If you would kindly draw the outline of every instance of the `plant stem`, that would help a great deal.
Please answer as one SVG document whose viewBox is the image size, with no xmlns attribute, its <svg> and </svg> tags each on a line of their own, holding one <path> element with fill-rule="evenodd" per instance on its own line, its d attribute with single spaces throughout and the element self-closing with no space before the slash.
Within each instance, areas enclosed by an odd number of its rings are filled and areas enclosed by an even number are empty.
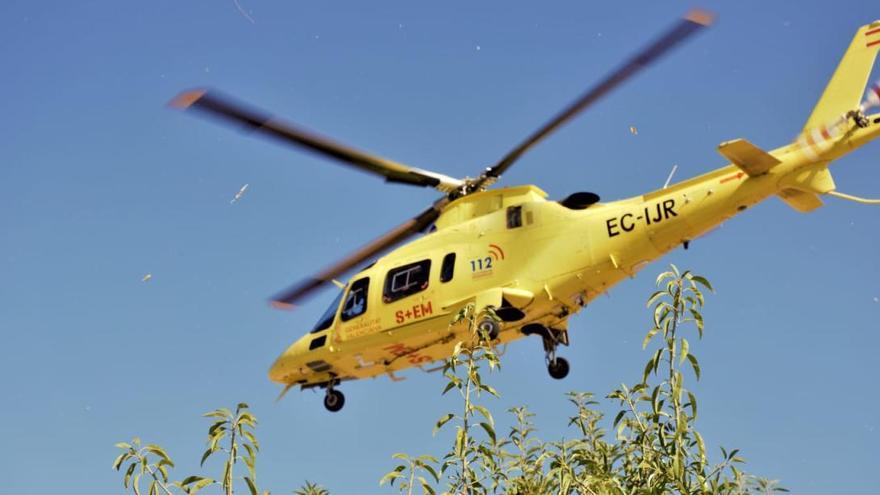
<svg viewBox="0 0 880 495">
<path fill-rule="evenodd" d="M 226 495 L 233 495 L 233 486 L 232 482 L 233 478 L 232 473 L 235 462 L 236 452 L 236 422 L 234 418 L 230 423 L 231 430 L 229 459 L 227 462 L 227 466 L 226 475 L 224 479 L 224 486 Z"/>
<path fill-rule="evenodd" d="M 410 476 L 407 495 L 412 495 L 413 490 L 413 486 L 415 475 L 415 469 L 416 467 L 414 462 L 410 459 Z"/>
<path fill-rule="evenodd" d="M 158 478 L 155 474 L 155 470 L 153 469 L 148 465 L 147 470 L 151 476 L 157 483 L 167 495 L 173 495 L 168 489 L 164 483 L 158 479 Z"/>
<path fill-rule="evenodd" d="M 470 402 L 473 367 L 474 369 L 473 348 L 467 350 L 468 362 L 468 370 L 464 400 L 463 423 L 463 435 L 460 455 L 463 495 L 469 494 L 470 482 L 469 469 L 467 461 L 467 454 Z"/>
</svg>

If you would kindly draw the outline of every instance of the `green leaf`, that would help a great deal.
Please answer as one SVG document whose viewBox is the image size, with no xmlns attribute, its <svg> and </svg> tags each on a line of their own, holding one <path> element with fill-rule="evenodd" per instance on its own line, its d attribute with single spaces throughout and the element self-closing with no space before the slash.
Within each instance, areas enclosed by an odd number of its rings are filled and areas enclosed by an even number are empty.
<svg viewBox="0 0 880 495">
<path fill-rule="evenodd" d="M 654 366 L 654 360 L 652 356 L 652 359 L 649 359 L 646 364 L 643 373 L 642 383 L 647 383 L 648 376 L 649 376 Z M 621 395 L 620 399 L 623 400 L 623 398 Z"/>
<path fill-rule="evenodd" d="M 693 275 L 691 278 L 693 281 L 701 285 L 702 285 L 709 290 L 714 293 L 714 289 L 711 285 L 707 279 L 701 276 Z"/>
<path fill-rule="evenodd" d="M 647 349 L 646 348 L 650 341 L 656 334 L 660 329 L 656 326 L 654 326 L 646 335 L 643 341 L 642 346 L 643 349 Z"/>
<path fill-rule="evenodd" d="M 653 314 L 654 316 L 654 327 L 660 327 L 662 323 L 667 317 L 670 313 L 669 306 L 665 303 L 661 303 L 656 306 Z"/>
<path fill-rule="evenodd" d="M 648 298 L 646 305 L 646 307 L 650 307 L 661 297 L 667 294 L 666 291 L 660 290 L 659 290 L 655 292 Z"/>
<path fill-rule="evenodd" d="M 243 436 L 248 439 L 256 450 L 259 451 L 259 444 L 256 438 L 252 432 L 248 431 L 244 431 Z"/>
<path fill-rule="evenodd" d="M 689 354 L 689 344 L 686 338 L 683 337 L 679 340 L 681 340 L 681 355 L 679 363 L 681 365 L 687 357 Z"/>
<path fill-rule="evenodd" d="M 700 379 L 701 373 L 699 364 L 697 358 L 692 354 L 688 354 L 687 359 L 689 360 L 694 372 L 697 379 L 698 380 Z"/>
<path fill-rule="evenodd" d="M 163 460 L 170 461 L 170 459 L 166 452 L 160 446 L 153 444 L 145 446 L 145 450 L 154 454 L 158 456 Z"/>
<path fill-rule="evenodd" d="M 430 486 L 425 478 L 419 475 L 418 480 L 424 492 L 430 495 L 435 495 L 435 493 L 434 489 Z"/>
<path fill-rule="evenodd" d="M 490 438 L 493 444 L 497 443 L 497 441 L 495 433 L 493 426 L 486 422 L 481 422 L 480 425 L 485 431 Z"/>
<path fill-rule="evenodd" d="M 653 371 L 656 373 L 658 370 L 662 360 L 662 354 L 664 350 L 662 347 L 655 352 L 653 359 Z"/>
<path fill-rule="evenodd" d="M 434 467 L 433 467 L 429 464 L 422 464 L 422 468 L 430 474 L 433 478 L 435 482 L 439 482 L 439 476 L 437 472 Z M 432 460 L 436 463 L 436 459 Z"/>
<path fill-rule="evenodd" d="M 680 400 L 681 390 L 681 386 L 682 378 L 680 372 L 675 371 L 672 382 L 672 396 L 675 404 Z"/>
<path fill-rule="evenodd" d="M 212 424 L 209 428 L 208 433 L 209 437 L 215 436 L 218 430 L 226 431 L 226 426 L 229 422 L 226 420 L 220 420 Z"/>
<path fill-rule="evenodd" d="M 148 495 L 158 495 L 158 485 L 156 480 L 152 480 L 149 486 Z"/>
<path fill-rule="evenodd" d="M 448 413 L 440 418 L 437 422 L 433 430 L 433 436 L 449 421 L 454 418 L 454 414 Z"/>
<path fill-rule="evenodd" d="M 244 443 L 243 446 L 244 448 L 247 452 L 247 456 L 255 460 L 256 456 L 256 451 L 253 446 L 247 443 Z"/>
<path fill-rule="evenodd" d="M 198 481 L 194 483 L 189 487 L 188 494 L 193 495 L 203 488 L 210 485 L 215 483 L 215 481 L 211 479 L 207 478 L 203 478 Z"/>
<path fill-rule="evenodd" d="M 233 469 L 235 461 L 233 455 L 232 459 L 227 460 L 224 466 L 224 470 L 222 486 L 226 487 L 232 485 L 232 477 Z"/>
<path fill-rule="evenodd" d="M 494 426 L 494 420 L 491 414 L 487 408 L 483 406 L 479 405 L 474 405 L 473 408 L 482 414 L 490 424 Z"/>
<path fill-rule="evenodd" d="M 139 481 L 142 474 L 138 474 L 134 476 L 132 483 L 132 487 L 135 494 L 136 495 L 140 495 Z"/>
<path fill-rule="evenodd" d="M 214 451 L 213 449 L 209 447 L 203 454 L 203 455 L 200 462 L 200 466 L 203 466 L 206 461 Z"/>
<path fill-rule="evenodd" d="M 651 395 L 651 399 L 652 409 L 655 414 L 659 413 L 661 409 L 661 403 L 660 399 L 661 385 L 657 385 L 653 390 Z"/>
<path fill-rule="evenodd" d="M 239 423 L 247 424 L 249 426 L 255 427 L 257 422 L 255 416 L 249 412 L 242 412 L 239 417 Z"/>
<path fill-rule="evenodd" d="M 480 389 L 484 390 L 490 394 L 497 398 L 500 398 L 500 396 L 496 389 L 488 385 L 482 384 L 481 383 L 480 388 Z"/>
<path fill-rule="evenodd" d="M 463 427 L 459 426 L 457 429 L 455 444 L 454 448 L 454 452 L 456 456 L 461 456 L 464 451 L 466 437 L 466 433 Z"/>
<path fill-rule="evenodd" d="M 219 448 L 219 443 L 226 435 L 226 431 L 220 431 L 210 438 L 209 446 L 209 450 L 213 452 L 217 451 Z"/>
<path fill-rule="evenodd" d="M 222 408 L 203 414 L 203 417 L 215 417 L 219 418 L 230 419 L 233 417 L 232 413 L 229 409 L 225 408 Z"/>
<path fill-rule="evenodd" d="M 698 431 L 694 431 L 694 436 L 697 444 L 698 450 L 699 455 L 702 463 L 706 464 L 705 445 L 702 437 Z"/>
<path fill-rule="evenodd" d="M 257 488 L 254 482 L 250 477 L 246 476 L 245 475 L 244 479 L 247 485 L 251 495 L 259 495 L 259 493 Z"/>
<path fill-rule="evenodd" d="M 398 466 L 400 471 L 396 469 L 390 472 L 385 475 L 380 479 L 379 484 L 381 486 L 389 482 L 393 483 L 394 480 L 403 476 L 401 473 L 401 471 L 406 468 L 403 466 Z"/>
<path fill-rule="evenodd" d="M 616 427 L 621 420 L 625 415 L 627 411 L 625 410 L 620 410 L 615 417 L 614 421 L 613 422 L 613 426 L 615 426 Z"/>
<path fill-rule="evenodd" d="M 672 272 L 668 271 L 660 274 L 657 278 L 655 283 L 658 287 L 660 285 L 662 281 L 669 277 L 673 277 L 674 275 Z"/>
<path fill-rule="evenodd" d="M 123 481 L 125 489 L 129 487 L 129 483 L 131 479 L 132 474 L 136 468 L 138 464 L 136 463 L 131 463 L 128 468 L 124 476 L 124 477 Z"/>
<path fill-rule="evenodd" d="M 115 447 L 123 449 L 132 449 L 132 446 L 128 443 L 124 442 L 120 442 L 115 444 Z"/>
<path fill-rule="evenodd" d="M 692 392 L 688 391 L 689 403 L 689 405 L 692 411 L 692 420 L 696 420 L 697 416 L 697 404 L 695 396 Z"/>
<path fill-rule="evenodd" d="M 203 477 L 195 475 L 186 478 L 180 482 L 181 487 L 185 487 L 190 484 L 198 481 L 204 479 Z"/>
<path fill-rule="evenodd" d="M 704 327 L 704 323 L 702 315 L 697 311 L 691 308 L 689 311 L 693 317 L 698 330 L 698 334 L 700 338 L 702 338 Z"/>
<path fill-rule="evenodd" d="M 130 452 L 124 452 L 118 456 L 114 461 L 112 465 L 112 468 L 116 470 L 120 469 L 122 463 L 131 455 Z"/>
</svg>

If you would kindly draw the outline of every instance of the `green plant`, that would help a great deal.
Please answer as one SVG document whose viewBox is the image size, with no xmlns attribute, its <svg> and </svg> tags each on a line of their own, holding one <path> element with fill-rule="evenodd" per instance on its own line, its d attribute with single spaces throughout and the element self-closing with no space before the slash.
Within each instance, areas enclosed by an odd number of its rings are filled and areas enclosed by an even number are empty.
<svg viewBox="0 0 880 495">
<path fill-rule="evenodd" d="M 379 482 L 380 486 L 388 483 L 393 486 L 396 480 L 400 479 L 397 486 L 401 493 L 412 494 L 417 482 L 424 494 L 435 495 L 435 490 L 424 476 L 419 475 L 419 471 L 423 471 L 432 477 L 434 483 L 439 483 L 439 476 L 437 471 L 432 464 L 438 464 L 438 460 L 434 456 L 425 455 L 414 457 L 402 453 L 398 453 L 391 456 L 405 463 L 397 466 L 390 472 L 385 475 Z M 406 471 L 410 474 L 405 475 Z"/>
<path fill-rule="evenodd" d="M 169 483 L 168 469 L 173 468 L 174 464 L 164 449 L 154 444 L 149 444 L 141 447 L 141 440 L 136 436 L 130 443 L 124 442 L 116 443 L 116 447 L 123 450 L 113 462 L 113 468 L 120 472 L 122 466 L 128 465 L 124 471 L 123 482 L 125 488 L 131 488 L 136 495 L 140 495 L 140 482 L 143 475 L 148 475 L 150 479 L 147 495 L 158 495 L 160 491 L 166 495 L 171 495 Z"/>
<path fill-rule="evenodd" d="M 259 449 L 259 444 L 254 433 L 257 423 L 255 416 L 248 409 L 248 404 L 239 403 L 234 413 L 225 407 L 207 413 L 203 416 L 216 419 L 208 431 L 208 447 L 202 456 L 200 465 L 203 465 L 214 453 L 221 452 L 226 454 L 222 478 L 218 481 L 212 478 L 197 475 L 189 476 L 181 481 L 170 482 L 168 468 L 174 468 L 173 463 L 165 451 L 157 445 L 151 444 L 141 447 L 139 438 L 135 438 L 131 444 L 123 442 L 115 445 L 124 451 L 113 462 L 113 468 L 119 470 L 128 463 L 123 480 L 124 487 L 132 489 L 135 495 L 140 495 L 140 482 L 143 475 L 148 474 L 151 478 L 147 494 L 154 495 L 172 495 L 172 490 L 176 488 L 189 495 L 194 495 L 201 490 L 212 485 L 219 485 L 226 495 L 233 495 L 235 479 L 234 468 L 240 462 L 244 462 L 249 473 L 241 478 L 244 482 L 251 495 L 260 495 L 256 483 L 256 456 Z M 264 491 L 262 495 L 269 495 L 269 491 Z M 224 445 L 223 439 L 229 440 Z"/>
<path fill-rule="evenodd" d="M 256 456 L 259 449 L 259 444 L 252 430 L 256 427 L 257 421 L 253 414 L 249 412 L 247 403 L 238 403 L 235 413 L 224 407 L 207 413 L 203 416 L 216 419 L 208 431 L 208 447 L 202 456 L 200 466 L 204 464 L 212 455 L 220 451 L 227 455 L 224 464 L 223 475 L 220 481 L 200 476 L 190 476 L 179 483 L 186 493 L 193 494 L 202 488 L 219 483 L 222 487 L 226 495 L 233 495 L 235 478 L 234 473 L 235 466 L 240 462 L 244 462 L 249 474 L 241 477 L 252 495 L 258 495 L 259 492 L 256 485 Z M 229 439 L 225 447 L 222 442 L 225 439 Z"/>
<path fill-rule="evenodd" d="M 504 469 L 507 479 L 506 492 L 511 495 L 526 495 L 549 492 L 551 484 L 550 480 L 545 473 L 545 465 L 548 459 L 548 454 L 545 450 L 545 444 L 533 436 L 536 430 L 532 421 L 534 414 L 530 412 L 524 407 L 515 407 L 507 411 L 515 417 L 515 424 L 511 426 L 507 439 L 499 443 L 500 452 L 499 456 L 505 459 Z M 512 453 L 505 449 L 511 444 L 515 449 Z"/>
<path fill-rule="evenodd" d="M 304 486 L 297 490 L 292 493 L 295 495 L 329 495 L 329 492 L 324 488 L 317 484 L 306 481 Z"/>
</svg>

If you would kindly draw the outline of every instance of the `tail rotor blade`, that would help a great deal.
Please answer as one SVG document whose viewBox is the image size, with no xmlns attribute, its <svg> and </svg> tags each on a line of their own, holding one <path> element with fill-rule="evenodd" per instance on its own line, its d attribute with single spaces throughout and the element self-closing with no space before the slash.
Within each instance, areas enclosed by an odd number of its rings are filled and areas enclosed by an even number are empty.
<svg viewBox="0 0 880 495">
<path fill-rule="evenodd" d="M 880 107 L 880 80 L 870 86 L 868 89 L 867 94 L 865 101 L 861 104 L 861 110 L 865 112 L 870 109 L 877 107 Z"/>
</svg>

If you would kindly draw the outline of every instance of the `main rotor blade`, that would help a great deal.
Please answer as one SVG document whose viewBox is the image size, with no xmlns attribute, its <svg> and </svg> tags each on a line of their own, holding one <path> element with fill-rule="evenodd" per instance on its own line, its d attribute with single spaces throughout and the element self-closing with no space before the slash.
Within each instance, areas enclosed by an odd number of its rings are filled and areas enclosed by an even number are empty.
<svg viewBox="0 0 880 495">
<path fill-rule="evenodd" d="M 542 127 L 536 131 L 489 169 L 474 183 L 475 189 L 479 189 L 485 183 L 499 177 L 519 158 L 536 144 L 612 90 L 658 59 L 682 41 L 703 27 L 709 26 L 715 17 L 712 13 L 696 10 L 689 13 L 662 36 L 642 50 L 598 84 L 585 93 Z"/>
<path fill-rule="evenodd" d="M 181 93 L 169 103 L 173 107 L 183 109 L 193 108 L 235 124 L 241 124 L 248 130 L 275 138 L 285 143 L 302 147 L 317 153 L 340 161 L 348 165 L 385 177 L 387 181 L 434 188 L 447 193 L 462 187 L 463 181 L 445 175 L 408 166 L 337 143 L 325 137 L 312 133 L 260 111 L 252 109 L 213 90 L 198 89 Z"/>
<path fill-rule="evenodd" d="M 271 302 L 274 307 L 282 309 L 290 309 L 298 302 L 332 281 L 336 278 L 367 260 L 392 247 L 430 226 L 439 216 L 443 208 L 450 200 L 446 197 L 441 197 L 427 209 L 351 254 L 347 257 L 316 275 L 295 285 L 273 297 Z"/>
</svg>

